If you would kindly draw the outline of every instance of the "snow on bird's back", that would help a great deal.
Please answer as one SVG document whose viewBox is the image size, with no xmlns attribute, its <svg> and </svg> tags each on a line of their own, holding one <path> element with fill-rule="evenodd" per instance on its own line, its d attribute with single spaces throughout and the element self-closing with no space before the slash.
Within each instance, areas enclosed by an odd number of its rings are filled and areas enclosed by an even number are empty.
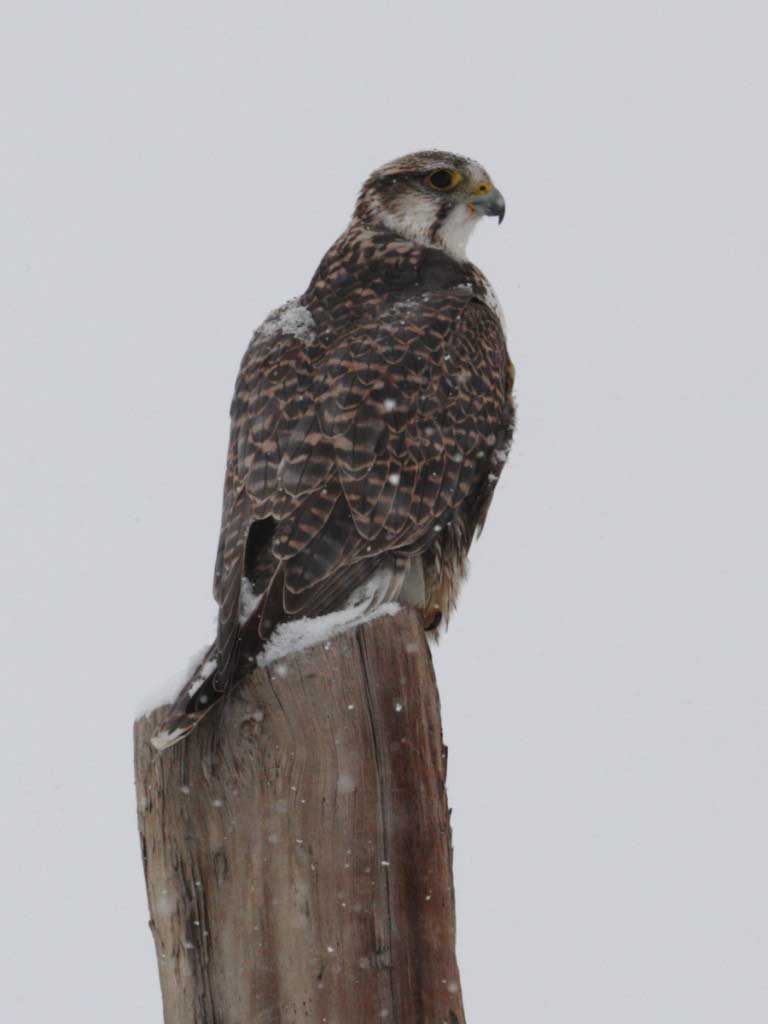
<svg viewBox="0 0 768 1024">
<path fill-rule="evenodd" d="M 294 298 L 272 312 L 266 319 L 254 336 L 254 342 L 258 344 L 279 335 L 291 335 L 308 344 L 315 340 L 315 324 L 314 319 L 309 309 L 299 303 L 298 299 Z"/>
</svg>

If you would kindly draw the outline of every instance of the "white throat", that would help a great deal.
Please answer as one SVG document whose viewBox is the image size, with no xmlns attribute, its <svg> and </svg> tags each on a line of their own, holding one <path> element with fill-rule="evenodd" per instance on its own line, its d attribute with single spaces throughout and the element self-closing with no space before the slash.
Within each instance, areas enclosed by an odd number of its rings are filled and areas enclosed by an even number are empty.
<svg viewBox="0 0 768 1024">
<path fill-rule="evenodd" d="M 467 204 L 459 204 L 454 207 L 436 232 L 432 233 L 436 214 L 435 208 L 430 202 L 422 204 L 409 204 L 393 211 L 381 209 L 379 213 L 381 223 L 390 230 L 418 244 L 440 247 L 458 260 L 465 260 L 467 243 L 480 218 Z"/>
<path fill-rule="evenodd" d="M 466 248 L 470 237 L 480 219 L 479 215 L 466 204 L 458 204 L 450 213 L 437 232 L 437 239 L 440 245 L 453 257 L 462 260 L 466 260 Z"/>
</svg>

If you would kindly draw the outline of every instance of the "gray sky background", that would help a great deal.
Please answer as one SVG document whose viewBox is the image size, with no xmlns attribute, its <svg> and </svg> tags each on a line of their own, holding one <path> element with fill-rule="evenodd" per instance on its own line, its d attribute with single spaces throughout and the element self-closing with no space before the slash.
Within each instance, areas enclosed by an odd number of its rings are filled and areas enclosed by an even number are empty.
<svg viewBox="0 0 768 1024">
<path fill-rule="evenodd" d="M 456 3 L 10 4 L 0 43 L 2 615 L 4 706 L 0 730 L 3 921 L 0 1016 L 11 1024 L 36 1024 L 62 1012 L 84 1023 L 162 1020 L 134 818 L 130 732 L 135 708 L 212 633 L 211 591 L 231 388 L 249 333 L 269 309 L 302 290 L 324 251 L 346 224 L 358 185 L 371 168 L 410 149 L 438 146 L 472 155 L 487 166 L 508 199 L 505 225 L 481 224 L 469 254 L 490 275 L 505 308 L 518 376 L 519 432 L 453 626 L 436 653 L 450 761 L 461 969 L 471 1021 L 763 1024 L 768 1014 L 768 833 L 766 826 L 768 711 L 765 682 L 766 512 L 765 460 L 768 233 L 764 3 Z"/>
</svg>

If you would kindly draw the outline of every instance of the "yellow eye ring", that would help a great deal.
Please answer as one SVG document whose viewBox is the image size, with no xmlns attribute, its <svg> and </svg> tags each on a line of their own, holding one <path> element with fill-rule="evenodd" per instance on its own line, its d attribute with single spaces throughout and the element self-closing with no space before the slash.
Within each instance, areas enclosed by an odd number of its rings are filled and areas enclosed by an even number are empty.
<svg viewBox="0 0 768 1024">
<path fill-rule="evenodd" d="M 446 192 L 450 191 L 456 187 L 462 180 L 462 176 L 458 171 L 447 169 L 439 169 L 430 173 L 427 177 L 426 181 L 429 186 L 439 191 Z"/>
</svg>

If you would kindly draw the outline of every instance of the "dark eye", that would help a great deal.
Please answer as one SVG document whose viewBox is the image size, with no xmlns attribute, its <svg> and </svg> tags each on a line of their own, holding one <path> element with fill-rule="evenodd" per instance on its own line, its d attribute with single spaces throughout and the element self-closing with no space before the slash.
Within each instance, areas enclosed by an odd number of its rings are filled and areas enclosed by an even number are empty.
<svg viewBox="0 0 768 1024">
<path fill-rule="evenodd" d="M 431 187 L 441 191 L 448 191 L 454 188 L 463 179 L 459 172 L 446 169 L 439 169 L 429 174 L 427 178 L 427 182 Z"/>
</svg>

